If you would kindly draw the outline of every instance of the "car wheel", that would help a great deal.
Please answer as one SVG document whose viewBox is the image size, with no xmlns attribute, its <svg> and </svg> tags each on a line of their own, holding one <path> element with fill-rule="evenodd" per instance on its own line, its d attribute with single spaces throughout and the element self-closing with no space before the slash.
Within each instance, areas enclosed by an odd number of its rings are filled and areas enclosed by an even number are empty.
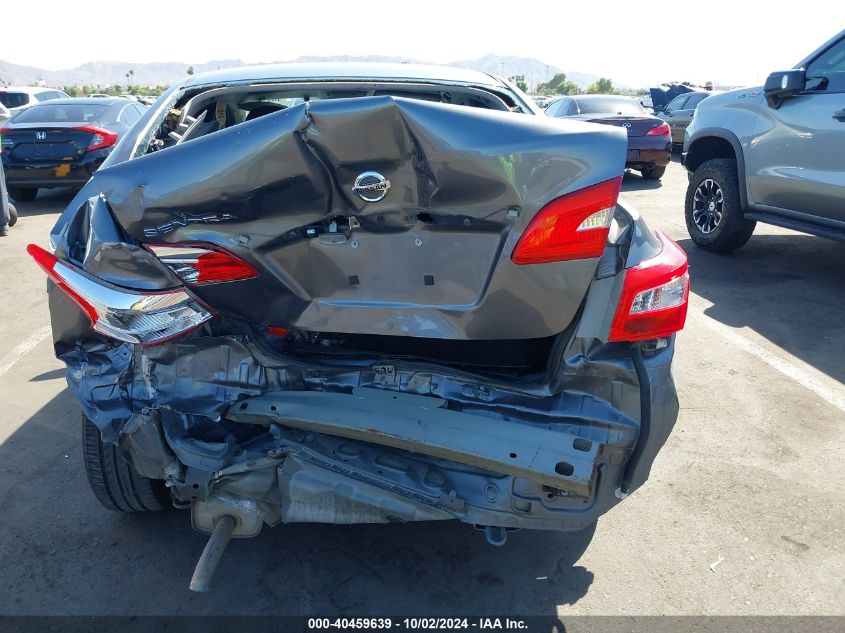
<svg viewBox="0 0 845 633">
<path fill-rule="evenodd" d="M 646 169 L 641 170 L 641 174 L 643 179 L 650 180 L 657 180 L 661 178 L 665 174 L 666 168 L 665 166 L 653 166 Z"/>
<path fill-rule="evenodd" d="M 83 415 L 82 425 L 84 466 L 90 487 L 98 501 L 108 510 L 123 512 L 156 511 L 170 507 L 169 494 L 162 480 L 146 478 L 138 474 L 130 462 L 126 460 L 116 445 L 102 441 L 99 429 Z"/>
<path fill-rule="evenodd" d="M 18 219 L 18 214 L 15 206 L 10 203 L 8 206 L 9 212 L 9 220 L 8 225 L 9 227 L 13 226 L 17 223 Z"/>
<path fill-rule="evenodd" d="M 30 188 L 8 187 L 7 191 L 10 196 L 17 201 L 31 201 L 35 200 L 38 192 L 38 188 Z"/>
<path fill-rule="evenodd" d="M 739 189 L 736 161 L 732 159 L 712 159 L 701 164 L 695 171 L 689 182 L 685 200 L 685 219 L 690 238 L 702 249 L 719 252 L 730 252 L 743 246 L 750 238 L 756 226 L 756 222 L 744 219 Z"/>
</svg>

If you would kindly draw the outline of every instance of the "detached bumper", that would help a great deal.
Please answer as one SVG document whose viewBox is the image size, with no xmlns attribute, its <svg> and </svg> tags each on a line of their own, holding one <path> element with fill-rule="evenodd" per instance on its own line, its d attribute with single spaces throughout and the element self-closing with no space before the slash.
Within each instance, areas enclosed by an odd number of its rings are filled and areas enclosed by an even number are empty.
<svg viewBox="0 0 845 633">
<path fill-rule="evenodd" d="M 88 344 L 58 349 L 68 368 L 69 384 L 107 441 L 117 442 L 143 476 L 165 479 L 174 497 L 192 508 L 193 524 L 207 533 L 224 513 L 238 518 L 235 536 L 253 536 L 263 524 L 303 522 L 355 523 L 455 519 L 478 526 L 576 531 L 588 526 L 621 499 L 614 493 L 625 480 L 628 493 L 641 485 L 676 420 L 678 405 L 670 371 L 673 343 L 643 360 L 649 381 L 641 386 L 628 345 L 603 345 L 575 339 L 567 350 L 557 380 L 569 386 L 553 392 L 476 383 L 442 368 L 397 364 L 389 377 L 367 365 L 361 368 L 316 366 L 273 355 L 240 337 L 197 337 L 150 348 Z M 648 433 L 643 433 L 641 393 L 650 400 Z"/>
</svg>

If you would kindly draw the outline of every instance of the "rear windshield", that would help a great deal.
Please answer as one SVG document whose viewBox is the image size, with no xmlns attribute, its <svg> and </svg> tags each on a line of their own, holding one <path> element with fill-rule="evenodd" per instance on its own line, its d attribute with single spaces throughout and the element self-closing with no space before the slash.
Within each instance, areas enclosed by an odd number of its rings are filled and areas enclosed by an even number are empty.
<svg viewBox="0 0 845 633">
<path fill-rule="evenodd" d="M 625 115 L 637 115 L 646 112 L 639 103 L 630 98 L 618 97 L 603 97 L 601 98 L 581 99 L 577 101 L 579 108 L 581 114 L 606 113 L 613 113 Z"/>
<path fill-rule="evenodd" d="M 28 95 L 25 93 L 0 91 L 0 101 L 6 108 L 14 108 L 23 106 L 28 103 Z"/>
<path fill-rule="evenodd" d="M 37 105 L 21 112 L 13 119 L 17 123 L 48 123 L 71 122 L 86 122 L 98 120 L 109 106 L 105 105 L 77 104 L 48 104 Z"/>
</svg>

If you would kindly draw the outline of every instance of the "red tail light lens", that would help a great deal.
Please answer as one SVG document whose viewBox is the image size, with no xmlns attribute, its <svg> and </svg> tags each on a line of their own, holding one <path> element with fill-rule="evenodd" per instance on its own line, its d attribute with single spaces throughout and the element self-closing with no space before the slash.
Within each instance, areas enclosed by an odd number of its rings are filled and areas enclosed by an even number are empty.
<svg viewBox="0 0 845 633">
<path fill-rule="evenodd" d="M 514 263 L 522 265 L 564 261 L 597 257 L 603 253 L 621 184 L 622 176 L 562 196 L 546 204 L 531 221 L 515 247 L 511 258 Z"/>
<path fill-rule="evenodd" d="M 161 261 L 165 264 L 185 282 L 194 285 L 202 285 L 244 280 L 257 277 L 258 273 L 251 265 L 232 254 L 216 246 L 204 245 L 180 245 L 149 245 L 148 249 Z"/>
<path fill-rule="evenodd" d="M 93 135 L 93 137 L 85 151 L 91 151 L 110 147 L 116 143 L 118 136 L 116 133 L 105 129 L 89 126 L 81 126 L 74 129 L 81 131 L 87 132 Z"/>
<path fill-rule="evenodd" d="M 211 318 L 213 314 L 202 306 L 183 289 L 154 293 L 128 290 L 104 283 L 38 246 L 29 244 L 27 251 L 60 289 L 67 293 L 87 315 L 94 331 L 114 339 L 135 344 L 150 345 L 161 343 L 183 335 L 198 327 Z"/>
<path fill-rule="evenodd" d="M 660 254 L 626 271 L 622 292 L 610 331 L 609 341 L 638 341 L 664 337 L 683 329 L 688 308 L 689 279 L 686 253 L 673 241 L 658 230 L 658 235 L 664 245 Z"/>
<path fill-rule="evenodd" d="M 671 135 L 671 131 L 670 127 L 667 123 L 663 122 L 647 131 L 645 135 L 648 136 L 652 136 Z"/>
</svg>

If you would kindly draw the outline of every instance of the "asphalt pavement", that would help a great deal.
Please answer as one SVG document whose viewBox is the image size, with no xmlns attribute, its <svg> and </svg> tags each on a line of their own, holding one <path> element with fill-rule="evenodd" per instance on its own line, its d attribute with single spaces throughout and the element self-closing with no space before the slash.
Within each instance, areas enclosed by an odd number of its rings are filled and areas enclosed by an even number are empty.
<svg viewBox="0 0 845 633">
<path fill-rule="evenodd" d="M 491 547 L 480 533 L 457 522 L 372 526 L 295 525 L 266 529 L 255 539 L 232 542 L 209 594 L 191 594 L 187 584 L 206 537 L 193 532 L 186 512 L 126 516 L 106 512 L 90 494 L 82 467 L 79 409 L 65 386 L 63 366 L 52 355 L 44 275 L 23 251 L 26 243 L 46 244 L 49 230 L 72 196 L 70 191 L 42 192 L 34 202 L 19 204 L 20 221 L 0 243 L 4 297 L 0 304 L 0 561 L 0 614 L 260 614 L 264 615 L 514 613 L 523 615 L 614 614 L 845 614 L 845 274 L 845 245 L 762 225 L 747 246 L 731 256 L 697 251 L 687 236 L 682 215 L 686 173 L 674 162 L 661 182 L 643 181 L 638 174 L 625 175 L 623 192 L 651 224 L 679 242 L 689 255 L 692 290 L 688 326 L 678 337 L 674 371 L 682 408 L 676 428 L 655 463 L 650 482 L 600 520 L 594 533 L 571 535 L 525 531 L 512 534 L 505 547 Z"/>
</svg>

